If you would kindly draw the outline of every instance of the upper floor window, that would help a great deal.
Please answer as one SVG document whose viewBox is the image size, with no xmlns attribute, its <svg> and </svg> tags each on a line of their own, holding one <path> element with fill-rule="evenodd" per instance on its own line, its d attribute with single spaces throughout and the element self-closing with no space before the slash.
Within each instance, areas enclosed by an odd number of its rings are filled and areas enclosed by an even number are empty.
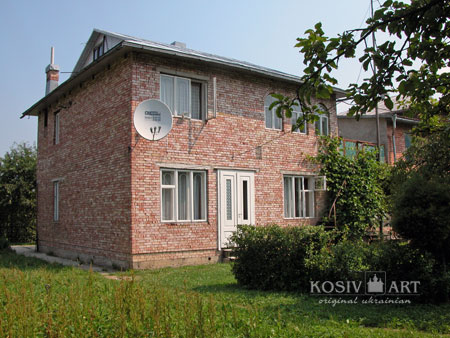
<svg viewBox="0 0 450 338">
<path fill-rule="evenodd" d="M 315 124 L 316 135 L 329 135 L 329 122 L 328 111 L 324 105 L 320 104 L 318 110 L 322 111 L 322 113 L 317 113 L 315 114 L 319 116 L 319 120 L 316 121 Z"/>
<path fill-rule="evenodd" d="M 269 109 L 271 104 L 275 101 L 277 100 L 269 94 L 270 95 L 267 95 L 264 102 L 265 118 L 265 124 L 266 128 L 271 129 L 283 130 L 282 129 L 282 118 L 278 117 L 276 114 L 276 106 L 271 109 Z"/>
<path fill-rule="evenodd" d="M 106 38 L 104 37 L 102 41 L 99 45 L 94 48 L 93 53 L 93 58 L 94 62 L 96 60 L 103 55 L 106 51 Z"/>
<path fill-rule="evenodd" d="M 61 114 L 57 113 L 55 114 L 54 115 L 54 144 L 59 144 L 60 138 L 60 115 Z"/>
<path fill-rule="evenodd" d="M 206 172 L 202 171 L 180 170 L 161 170 L 161 205 L 162 221 L 180 222 L 201 221 L 206 220 Z"/>
<path fill-rule="evenodd" d="M 303 113 L 301 110 L 300 104 L 297 99 L 295 102 L 297 105 L 292 106 L 293 110 L 291 120 L 291 124 L 292 126 L 296 125 L 299 119 L 303 117 Z M 303 121 L 301 125 L 294 129 L 293 128 L 293 132 L 305 134 L 307 133 L 307 125 L 306 121 Z"/>
<path fill-rule="evenodd" d="M 204 118 L 206 109 L 205 104 L 204 83 L 186 78 L 167 75 L 161 75 L 160 80 L 160 98 L 162 102 L 166 103 L 172 112 L 173 115 L 189 117 L 193 119 L 203 120 Z"/>
</svg>

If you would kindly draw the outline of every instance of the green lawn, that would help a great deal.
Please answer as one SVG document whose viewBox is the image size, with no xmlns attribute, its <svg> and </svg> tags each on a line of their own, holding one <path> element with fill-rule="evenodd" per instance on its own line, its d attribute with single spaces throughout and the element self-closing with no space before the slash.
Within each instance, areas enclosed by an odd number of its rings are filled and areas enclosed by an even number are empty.
<svg viewBox="0 0 450 338">
<path fill-rule="evenodd" d="M 0 337 L 122 337 L 310 337 L 433 337 L 450 334 L 450 305 L 435 306 L 414 304 L 401 306 L 385 305 L 326 305 L 318 303 L 319 298 L 291 293 L 261 292 L 242 289 L 236 283 L 229 264 L 224 264 L 119 273 L 123 280 L 112 280 L 98 274 L 46 263 L 10 253 L 0 253 Z"/>
</svg>

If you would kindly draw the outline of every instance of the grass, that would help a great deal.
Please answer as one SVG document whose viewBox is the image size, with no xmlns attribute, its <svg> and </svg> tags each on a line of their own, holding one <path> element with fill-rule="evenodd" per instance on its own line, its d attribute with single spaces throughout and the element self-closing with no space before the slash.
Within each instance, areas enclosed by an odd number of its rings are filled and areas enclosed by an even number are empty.
<svg viewBox="0 0 450 338">
<path fill-rule="evenodd" d="M 110 280 L 99 274 L 42 262 L 38 260 L 5 252 L 0 254 L 0 337 L 198 337 L 432 337 L 450 334 L 450 305 L 435 306 L 431 305 L 384 306 L 380 305 L 348 305 L 340 304 L 333 306 L 319 303 L 316 297 L 291 293 L 261 292 L 240 288 L 236 283 L 229 264 L 164 269 L 149 271 L 133 271 L 116 274 L 123 280 Z"/>
</svg>

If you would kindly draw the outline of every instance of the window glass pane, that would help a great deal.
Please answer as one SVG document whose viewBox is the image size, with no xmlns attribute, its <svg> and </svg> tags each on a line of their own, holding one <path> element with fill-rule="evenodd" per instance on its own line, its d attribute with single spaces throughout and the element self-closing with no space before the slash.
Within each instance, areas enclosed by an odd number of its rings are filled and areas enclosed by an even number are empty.
<svg viewBox="0 0 450 338">
<path fill-rule="evenodd" d="M 190 116 L 190 81 L 189 79 L 181 78 L 176 78 L 176 111 L 176 115 L 180 115 Z"/>
<path fill-rule="evenodd" d="M 55 120 L 54 125 L 54 143 L 57 144 L 59 143 L 59 138 L 60 122 L 59 113 L 58 113 L 54 115 Z"/>
<path fill-rule="evenodd" d="M 315 126 L 316 135 L 321 135 L 321 131 L 320 127 L 321 128 L 320 118 L 319 116 L 319 120 L 314 122 Z"/>
<path fill-rule="evenodd" d="M 189 173 L 183 172 L 179 172 L 178 175 L 178 220 L 186 220 L 190 219 L 189 204 L 189 189 L 190 177 Z"/>
<path fill-rule="evenodd" d="M 328 135 L 328 117 L 326 116 L 321 116 L 322 126 L 322 131 L 321 129 L 322 135 Z"/>
<path fill-rule="evenodd" d="M 282 128 L 282 118 L 281 118 L 277 116 L 275 110 L 276 112 L 276 110 L 275 106 L 273 110 L 274 122 L 274 129 L 278 129 L 281 130 Z"/>
<path fill-rule="evenodd" d="M 292 125 L 294 125 L 296 124 L 298 119 L 302 117 L 303 117 L 303 113 L 299 112 L 293 112 L 292 119 L 291 117 Z M 306 133 L 306 121 L 304 121 L 300 126 L 300 127 L 295 129 L 294 132 L 305 133 Z"/>
<path fill-rule="evenodd" d="M 248 220 L 248 181 L 244 180 L 245 181 L 242 181 L 243 186 L 242 187 L 243 195 L 242 200 L 243 198 L 243 206 L 242 204 L 243 212 L 243 220 Z"/>
<path fill-rule="evenodd" d="M 163 188 L 162 191 L 162 219 L 165 220 L 174 220 L 174 213 L 173 215 L 174 208 L 173 204 L 174 198 L 174 189 L 168 188 Z"/>
<path fill-rule="evenodd" d="M 311 191 L 306 191 L 305 194 L 305 217 L 313 217 L 314 213 L 313 212 L 313 204 L 314 206 L 313 197 L 313 192 Z"/>
<path fill-rule="evenodd" d="M 405 148 L 408 149 L 411 145 L 411 135 L 407 133 L 404 134 L 405 144 Z"/>
<path fill-rule="evenodd" d="M 354 142 L 349 141 L 345 141 L 345 153 L 346 157 L 351 159 L 355 157 L 356 155 L 356 143 Z"/>
<path fill-rule="evenodd" d="M 295 187 L 294 185 L 295 191 L 295 213 L 295 217 L 302 217 L 302 203 L 301 192 L 302 188 L 301 186 L 302 184 L 301 179 L 300 177 L 296 177 L 295 180 Z"/>
<path fill-rule="evenodd" d="M 201 108 L 201 84 L 199 83 L 191 82 L 191 118 L 196 119 L 202 119 Z"/>
<path fill-rule="evenodd" d="M 265 107 L 265 120 L 266 128 L 272 128 L 272 112 L 267 108 L 269 107 Z"/>
<path fill-rule="evenodd" d="M 174 113 L 174 77 L 163 75 L 161 75 L 160 80 L 160 97 L 161 101 L 165 103 L 170 109 L 173 115 Z"/>
<path fill-rule="evenodd" d="M 206 219 L 204 188 L 205 182 L 205 175 L 202 173 L 193 173 L 193 198 L 194 216 L 194 220 L 201 220 Z"/>
<path fill-rule="evenodd" d="M 285 217 L 293 217 L 292 206 L 292 177 L 284 177 L 284 211 Z"/>
<path fill-rule="evenodd" d="M 384 145 L 380 145 L 380 158 L 381 162 L 383 162 L 384 164 L 385 160 L 385 154 Z"/>
<path fill-rule="evenodd" d="M 174 185 L 174 173 L 170 171 L 163 171 L 162 174 L 162 184 L 165 185 Z"/>
<path fill-rule="evenodd" d="M 54 185 L 54 220 L 57 221 L 59 220 L 59 182 L 57 181 L 55 181 L 53 185 Z"/>
<path fill-rule="evenodd" d="M 310 180 L 308 178 L 304 178 L 303 182 L 304 186 L 303 190 L 309 190 L 310 188 Z"/>
<path fill-rule="evenodd" d="M 226 214 L 227 220 L 232 220 L 232 183 L 231 179 L 226 179 Z"/>
</svg>

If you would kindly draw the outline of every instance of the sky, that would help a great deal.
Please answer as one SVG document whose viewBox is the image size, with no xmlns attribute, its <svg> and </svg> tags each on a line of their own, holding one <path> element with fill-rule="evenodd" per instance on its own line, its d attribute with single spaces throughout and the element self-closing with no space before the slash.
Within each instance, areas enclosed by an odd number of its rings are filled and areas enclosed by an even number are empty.
<svg viewBox="0 0 450 338">
<path fill-rule="evenodd" d="M 303 67 L 301 55 L 295 45 L 297 37 L 304 36 L 304 32 L 320 21 L 327 36 L 333 36 L 346 30 L 361 27 L 369 14 L 370 0 L 322 0 L 318 1 L 294 0 L 193 0 L 189 1 L 173 0 L 120 1 L 112 0 L 77 1 L 61 0 L 56 1 L 44 0 L 0 0 L 0 29 L 3 33 L 0 61 L 0 156 L 4 155 L 14 143 L 26 142 L 30 144 L 37 142 L 37 117 L 20 119 L 21 114 L 45 95 L 45 68 L 50 62 L 50 48 L 55 47 L 55 63 L 60 66 L 60 83 L 66 80 L 76 63 L 86 43 L 94 28 L 125 34 L 158 42 L 170 43 L 176 40 L 186 43 L 188 48 L 249 62 L 295 75 L 301 75 Z M 357 81 L 360 71 L 360 65 L 356 61 L 342 63 L 336 77 L 339 82 L 338 87 L 344 88 L 350 83 Z"/>
</svg>

